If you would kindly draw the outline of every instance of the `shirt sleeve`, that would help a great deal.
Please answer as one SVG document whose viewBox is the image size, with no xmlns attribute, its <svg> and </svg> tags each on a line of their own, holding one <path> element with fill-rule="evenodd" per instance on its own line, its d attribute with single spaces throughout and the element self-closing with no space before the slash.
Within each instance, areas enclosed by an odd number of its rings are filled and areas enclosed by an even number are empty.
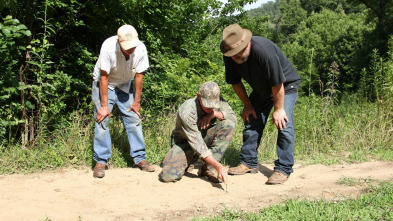
<svg viewBox="0 0 393 221">
<path fill-rule="evenodd" d="M 99 68 L 104 71 L 108 73 L 106 74 L 110 74 L 111 66 L 111 62 L 110 53 L 108 47 L 108 41 L 106 41 L 102 46 L 100 51 L 99 60 L 100 67 Z"/>
<path fill-rule="evenodd" d="M 286 78 L 285 77 L 281 66 L 280 61 L 277 55 L 271 57 L 269 57 L 267 61 L 266 70 L 270 85 L 272 86 L 276 86 L 285 82 L 286 82 Z"/>
<path fill-rule="evenodd" d="M 225 74 L 226 82 L 229 84 L 238 84 L 240 81 L 241 83 L 241 77 L 237 72 L 237 70 L 235 66 L 234 65 L 234 61 L 229 57 L 223 56 L 223 58 L 225 66 Z"/>
<path fill-rule="evenodd" d="M 201 133 L 198 129 L 197 124 L 197 116 L 196 111 L 179 110 L 179 117 L 181 118 L 182 122 L 182 129 L 185 134 L 186 137 L 189 144 L 194 151 L 203 158 L 205 158 L 209 156 L 213 156 L 211 151 L 207 146 L 204 141 Z"/>
<path fill-rule="evenodd" d="M 147 53 L 147 49 L 146 49 L 145 45 L 141 45 L 140 52 L 138 49 L 137 55 L 135 58 L 134 63 L 134 67 L 136 71 L 136 73 L 142 73 L 146 71 L 149 67 L 149 61 Z"/>
</svg>

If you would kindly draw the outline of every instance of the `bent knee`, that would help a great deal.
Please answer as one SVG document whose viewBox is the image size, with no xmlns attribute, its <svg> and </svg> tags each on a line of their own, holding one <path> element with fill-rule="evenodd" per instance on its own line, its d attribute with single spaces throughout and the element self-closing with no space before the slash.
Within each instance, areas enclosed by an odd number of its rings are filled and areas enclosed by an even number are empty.
<svg viewBox="0 0 393 221">
<path fill-rule="evenodd" d="M 235 121 L 231 119 L 226 119 L 222 121 L 223 127 L 230 130 L 234 130 L 236 127 L 237 121 Z"/>
<path fill-rule="evenodd" d="M 159 177 L 162 182 L 167 182 L 165 183 L 171 182 L 175 182 L 181 179 L 181 175 L 180 177 L 179 174 L 175 174 L 168 172 L 170 171 L 165 171 L 163 170 L 159 175 Z"/>
</svg>

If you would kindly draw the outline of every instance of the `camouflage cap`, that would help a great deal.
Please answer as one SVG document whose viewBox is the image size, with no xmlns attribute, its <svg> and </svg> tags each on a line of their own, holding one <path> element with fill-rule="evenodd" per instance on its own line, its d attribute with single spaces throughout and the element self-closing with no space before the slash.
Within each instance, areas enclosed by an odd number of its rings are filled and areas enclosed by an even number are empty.
<svg viewBox="0 0 393 221">
<path fill-rule="evenodd" d="M 200 87 L 198 93 L 200 94 L 202 103 L 204 107 L 209 108 L 219 108 L 220 106 L 220 89 L 217 83 L 216 83 L 212 81 L 211 81 L 203 83 Z"/>
</svg>

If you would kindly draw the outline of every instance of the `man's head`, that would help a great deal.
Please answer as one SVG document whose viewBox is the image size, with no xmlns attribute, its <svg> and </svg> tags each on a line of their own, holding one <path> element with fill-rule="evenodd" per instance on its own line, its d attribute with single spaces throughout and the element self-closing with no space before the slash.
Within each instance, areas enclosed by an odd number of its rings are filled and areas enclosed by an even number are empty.
<svg viewBox="0 0 393 221">
<path fill-rule="evenodd" d="M 220 89 L 216 82 L 210 81 L 206 82 L 201 85 L 197 94 L 199 101 L 205 112 L 209 112 L 209 110 L 213 110 L 215 108 L 219 108 L 220 106 Z"/>
<path fill-rule="evenodd" d="M 252 35 L 251 31 L 247 29 L 243 29 L 237 24 L 233 24 L 226 27 L 223 31 L 222 42 L 221 40 L 220 48 L 224 56 L 231 57 L 236 63 L 240 64 L 246 61 L 250 53 L 250 42 Z"/>
<path fill-rule="evenodd" d="M 138 46 L 140 42 L 138 38 L 138 34 L 134 27 L 130 25 L 123 25 L 117 30 L 118 41 L 122 49 L 126 51 L 130 51 L 134 48 Z"/>
</svg>

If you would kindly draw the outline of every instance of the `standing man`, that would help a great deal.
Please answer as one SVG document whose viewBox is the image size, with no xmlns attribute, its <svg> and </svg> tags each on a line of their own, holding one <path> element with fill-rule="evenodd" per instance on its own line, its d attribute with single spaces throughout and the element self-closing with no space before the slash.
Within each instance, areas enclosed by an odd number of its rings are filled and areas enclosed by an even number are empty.
<svg viewBox="0 0 393 221">
<path fill-rule="evenodd" d="M 298 88 L 301 80 L 295 69 L 291 63 L 274 43 L 264 37 L 252 36 L 251 30 L 243 29 L 237 24 L 232 24 L 224 29 L 220 48 L 224 56 L 226 82 L 232 85 L 233 89 L 245 106 L 241 115 L 245 125 L 243 132 L 243 145 L 241 149 L 240 164 L 236 167 L 230 168 L 228 173 L 232 175 L 240 175 L 248 172 L 253 173 L 258 173 L 258 147 L 270 112 L 273 106 L 274 108 L 272 119 L 278 130 L 277 147 L 277 152 L 278 158 L 275 162 L 274 172 L 269 178 L 266 184 L 281 184 L 285 182 L 293 171 L 292 167 L 294 164 L 294 148 L 295 136 L 293 111 L 297 97 Z M 244 79 L 252 88 L 252 92 L 249 97 L 241 80 Z"/>
<path fill-rule="evenodd" d="M 172 141 L 172 145 L 163 162 L 163 169 L 159 176 L 162 181 L 167 182 L 174 182 L 181 179 L 189 165 L 193 163 L 194 154 L 196 153 L 203 159 L 204 163 L 200 171 L 200 176 L 206 176 L 211 181 L 217 183 L 222 181 L 226 183 L 227 177 L 227 169 L 219 162 L 223 156 L 233 136 L 237 121 L 236 116 L 229 105 L 220 95 L 220 87 L 214 82 L 210 81 L 205 83 L 200 86 L 197 96 L 184 102 L 179 108 L 177 114 L 176 125 L 171 135 Z"/>
<path fill-rule="evenodd" d="M 134 27 L 130 25 L 123 25 L 117 30 L 117 35 L 106 39 L 102 45 L 99 57 L 94 69 L 92 91 L 92 98 L 94 105 L 95 128 L 94 147 L 94 154 L 93 158 L 96 162 L 94 170 L 93 176 L 97 178 L 101 178 L 105 176 L 105 170 L 106 164 L 111 156 L 112 152 L 111 148 L 112 144 L 108 125 L 112 108 L 116 104 L 122 117 L 123 123 L 127 133 L 130 147 L 130 154 L 133 159 L 135 164 L 142 170 L 152 172 L 156 169 L 145 160 L 145 145 L 142 131 L 140 109 L 141 109 L 140 102 L 142 90 L 143 74 L 149 66 L 149 64 L 146 47 L 138 38 L 138 34 Z M 135 88 L 131 84 L 134 80 Z"/>
</svg>

